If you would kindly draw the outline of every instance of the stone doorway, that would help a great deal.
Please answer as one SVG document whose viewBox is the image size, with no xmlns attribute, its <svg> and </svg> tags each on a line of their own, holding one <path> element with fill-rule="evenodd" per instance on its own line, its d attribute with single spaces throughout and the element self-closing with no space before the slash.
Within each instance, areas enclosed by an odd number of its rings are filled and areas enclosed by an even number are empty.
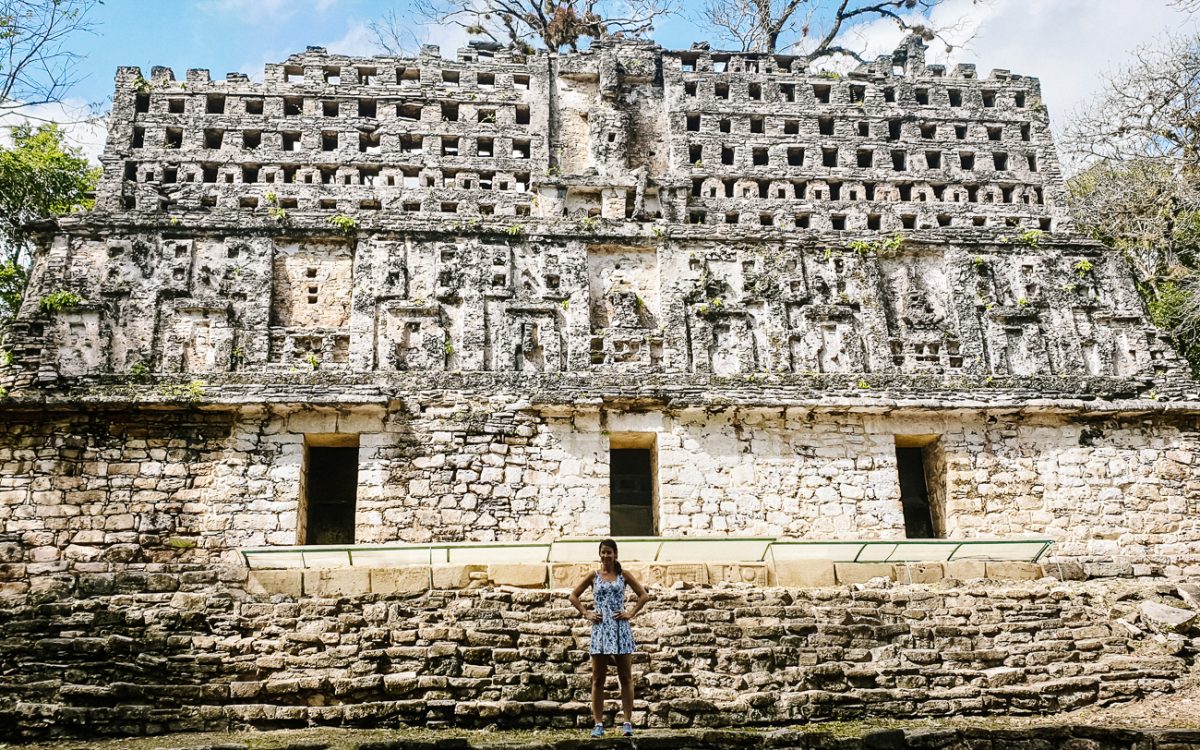
<svg viewBox="0 0 1200 750">
<path fill-rule="evenodd" d="M 657 457 L 653 435 L 636 434 L 632 435 L 615 435 L 610 438 L 610 530 L 613 537 L 628 536 L 655 536 L 657 532 L 655 498 L 656 494 L 656 471 Z"/>
</svg>

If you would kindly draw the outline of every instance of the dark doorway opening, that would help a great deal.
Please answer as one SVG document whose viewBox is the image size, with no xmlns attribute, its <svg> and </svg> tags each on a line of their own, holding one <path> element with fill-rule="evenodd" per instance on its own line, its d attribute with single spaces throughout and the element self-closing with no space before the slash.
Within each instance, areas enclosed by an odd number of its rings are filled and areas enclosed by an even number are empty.
<svg viewBox="0 0 1200 750">
<path fill-rule="evenodd" d="M 907 538 L 935 538 L 939 536 L 927 485 L 925 468 L 926 462 L 925 449 L 920 447 L 896 447 L 901 498 Z"/>
<path fill-rule="evenodd" d="M 649 448 L 611 448 L 610 453 L 610 511 L 611 535 L 616 536 L 655 536 L 654 509 L 654 469 L 653 450 Z"/>
<path fill-rule="evenodd" d="M 354 544 L 357 487 L 358 447 L 318 447 L 309 445 L 307 451 L 305 494 L 305 526 L 304 543 L 311 545 Z"/>
</svg>

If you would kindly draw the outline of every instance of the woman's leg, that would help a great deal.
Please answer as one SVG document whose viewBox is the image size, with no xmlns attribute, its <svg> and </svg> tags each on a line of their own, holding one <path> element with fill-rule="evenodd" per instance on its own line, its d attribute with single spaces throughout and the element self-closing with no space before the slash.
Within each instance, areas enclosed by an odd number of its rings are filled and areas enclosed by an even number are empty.
<svg viewBox="0 0 1200 750">
<path fill-rule="evenodd" d="M 616 656 L 617 671 L 620 687 L 622 708 L 624 715 L 624 720 L 627 724 L 632 722 L 632 716 L 634 696 L 634 688 L 632 674 L 632 654 L 622 654 Z"/>
<path fill-rule="evenodd" d="M 591 691 L 593 720 L 597 724 L 603 724 L 603 717 L 604 689 L 606 677 L 608 656 L 600 655 L 592 655 L 592 687 Z"/>
</svg>

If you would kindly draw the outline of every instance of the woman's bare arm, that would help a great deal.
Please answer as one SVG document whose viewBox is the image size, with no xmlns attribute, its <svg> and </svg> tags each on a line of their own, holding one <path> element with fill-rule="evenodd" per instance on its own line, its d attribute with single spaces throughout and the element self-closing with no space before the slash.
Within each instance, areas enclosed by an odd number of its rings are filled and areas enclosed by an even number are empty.
<svg viewBox="0 0 1200 750">
<path fill-rule="evenodd" d="M 626 582 L 638 597 L 633 609 L 615 615 L 615 619 L 619 619 L 630 620 L 639 613 L 644 606 L 653 598 L 635 577 L 629 573 L 623 570 L 623 576 Z"/>
<path fill-rule="evenodd" d="M 569 601 L 581 615 L 593 623 L 597 623 L 601 622 L 603 618 L 599 615 L 593 612 L 588 612 L 579 599 L 585 591 L 593 585 L 594 575 L 588 575 L 575 587 L 569 596 Z"/>
</svg>

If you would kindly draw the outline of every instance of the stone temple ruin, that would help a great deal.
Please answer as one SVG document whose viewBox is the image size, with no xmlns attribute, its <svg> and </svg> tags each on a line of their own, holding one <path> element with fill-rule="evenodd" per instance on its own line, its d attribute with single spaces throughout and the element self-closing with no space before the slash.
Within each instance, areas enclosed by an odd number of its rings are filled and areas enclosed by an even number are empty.
<svg viewBox="0 0 1200 750">
<path fill-rule="evenodd" d="M 288 676 L 296 649 L 321 647 L 321 637 L 258 659 L 237 657 L 237 638 L 295 629 L 296 616 L 336 617 L 320 596 L 401 590 L 412 577 L 309 570 L 300 578 L 247 576 L 241 549 L 522 542 L 601 536 L 847 540 L 1046 538 L 1055 568 L 1190 574 L 1200 571 L 1200 478 L 1195 467 L 1200 390 L 1166 337 L 1151 324 L 1122 256 L 1075 233 L 1037 79 L 925 64 L 923 44 L 914 40 L 843 77 L 809 70 L 800 58 L 614 43 L 571 55 L 525 55 L 473 45 L 451 60 L 426 47 L 418 58 L 342 57 L 316 47 L 266 69 L 264 80 L 120 68 L 95 211 L 46 224 L 3 376 L 9 393 L 0 410 L 0 593 L 27 608 L 48 598 L 73 603 L 43 622 L 37 662 L 68 661 L 72 634 L 149 636 L 103 625 L 93 602 L 176 614 L 136 625 L 179 633 L 193 619 L 241 606 L 236 635 L 218 623 L 186 648 L 203 655 L 171 680 L 213 688 L 136 693 L 174 718 L 138 719 L 120 714 L 121 687 L 86 693 L 33 685 L 0 694 L 0 723 L 147 732 L 235 720 L 265 725 L 345 719 L 375 691 L 421 699 L 416 716 L 454 721 L 447 699 L 552 704 L 569 716 L 575 677 L 514 694 L 501 675 L 533 679 L 521 654 L 495 674 L 472 668 L 465 640 L 452 667 L 408 651 L 466 637 L 452 626 L 414 625 L 386 664 L 318 678 Z M 1107 683 L 1016 697 L 1008 677 L 945 698 L 952 711 L 1047 710 L 1168 687 L 1181 667 L 1160 664 Z M 992 597 L 981 593 L 971 617 L 1055 603 L 1029 615 L 1087 624 L 1088 601 Z M 546 584 L 480 565 L 422 572 L 425 595 L 484 582 Z M 848 716 L 837 701 L 749 707 L 751 721 Z M 648 715 L 666 725 L 700 714 L 650 692 Z M 722 573 L 700 564 L 694 577 L 787 584 L 775 571 Z M 466 600 L 477 618 L 493 605 L 463 592 L 425 605 L 445 618 Z M 249 597 L 288 593 L 318 608 L 230 602 L 230 587 Z M 927 705 L 912 697 L 867 702 L 869 711 L 901 713 Z M 934 706 L 947 664 L 931 659 L 923 693 Z M 368 624 L 408 615 L 347 605 Z M 1127 653 L 1115 635 L 1084 662 Z M 136 682 L 124 667 L 101 672 L 110 683 Z M 915 639 L 937 655 L 948 644 L 927 633 Z M 879 616 L 901 618 L 907 607 L 891 599 Z M 568 663 L 572 647 L 540 645 Z"/>
</svg>

